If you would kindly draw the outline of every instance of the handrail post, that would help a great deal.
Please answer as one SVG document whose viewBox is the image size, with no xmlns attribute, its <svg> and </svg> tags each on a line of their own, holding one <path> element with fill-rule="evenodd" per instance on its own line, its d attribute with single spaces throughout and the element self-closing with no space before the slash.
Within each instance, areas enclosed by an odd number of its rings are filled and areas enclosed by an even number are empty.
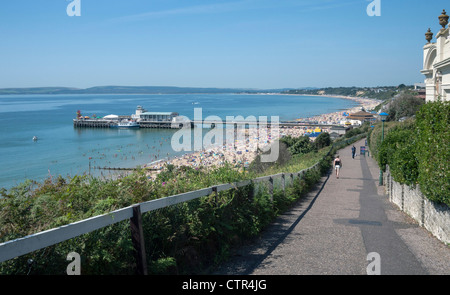
<svg viewBox="0 0 450 295">
<path fill-rule="evenodd" d="M 130 224 L 132 241 L 135 251 L 135 255 L 137 267 L 137 275 L 148 275 L 147 266 L 144 238 L 143 231 L 141 210 L 140 209 L 140 205 L 136 205 L 132 207 L 133 211 L 133 215 L 130 219 Z"/>
<path fill-rule="evenodd" d="M 249 189 L 248 198 L 251 204 L 252 202 L 253 204 L 254 198 L 254 191 L 255 187 L 254 182 L 252 179 L 250 182 Z"/>
<path fill-rule="evenodd" d="M 269 177 L 269 187 L 270 199 L 273 206 L 274 189 L 274 185 L 273 181 L 274 182 L 272 177 Z"/>
<path fill-rule="evenodd" d="M 217 186 L 213 186 L 215 187 L 212 187 L 212 190 L 214 194 L 214 202 L 216 207 L 218 207 L 218 191 Z"/>
</svg>

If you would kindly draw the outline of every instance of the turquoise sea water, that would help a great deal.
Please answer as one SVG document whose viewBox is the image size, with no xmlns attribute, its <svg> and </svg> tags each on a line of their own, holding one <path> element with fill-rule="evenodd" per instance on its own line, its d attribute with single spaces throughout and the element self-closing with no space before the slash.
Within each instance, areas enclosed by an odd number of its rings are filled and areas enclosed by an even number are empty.
<svg viewBox="0 0 450 295">
<path fill-rule="evenodd" d="M 202 108 L 203 119 L 211 115 L 220 116 L 224 121 L 227 116 L 268 116 L 278 116 L 282 121 L 328 113 L 350 108 L 358 104 L 350 100 L 326 97 L 308 96 L 228 94 L 163 94 L 161 95 L 16 95 L 0 96 L 0 187 L 9 188 L 22 182 L 27 179 L 42 181 L 50 175 L 72 176 L 77 174 L 94 173 L 93 166 L 124 167 L 131 168 L 160 159 L 181 154 L 171 149 L 171 137 L 177 130 L 157 129 L 139 129 L 135 130 L 115 129 L 82 129 L 73 127 L 72 119 L 76 117 L 77 110 L 88 116 L 103 116 L 111 114 L 132 115 L 139 104 L 149 111 L 174 112 L 194 119 L 194 108 Z M 33 142 L 33 136 L 37 136 L 40 140 Z M 108 175 L 108 171 L 102 171 L 103 175 Z"/>
</svg>

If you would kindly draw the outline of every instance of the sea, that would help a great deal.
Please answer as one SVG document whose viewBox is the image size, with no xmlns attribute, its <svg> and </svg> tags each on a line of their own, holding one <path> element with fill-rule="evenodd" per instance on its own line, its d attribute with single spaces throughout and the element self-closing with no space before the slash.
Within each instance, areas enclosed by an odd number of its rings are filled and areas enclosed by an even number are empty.
<svg viewBox="0 0 450 295">
<path fill-rule="evenodd" d="M 70 95 L 0 95 L 0 188 L 10 189 L 28 179 L 41 182 L 50 177 L 54 178 L 58 176 L 68 177 L 89 174 L 100 177 L 114 177 L 117 172 L 99 169 L 98 167 L 133 168 L 160 160 L 182 155 L 188 151 L 175 151 L 171 145 L 171 139 L 177 130 L 163 129 L 74 128 L 73 121 L 78 110 L 83 116 L 130 115 L 135 113 L 137 106 L 141 106 L 148 111 L 157 112 L 174 112 L 194 120 L 194 109 L 201 109 L 203 120 L 209 116 L 217 116 L 225 121 L 227 116 L 241 116 L 246 119 L 248 116 L 265 117 L 270 121 L 271 116 L 277 116 L 281 122 L 349 109 L 358 105 L 355 101 L 330 97 L 271 94 L 130 94 L 74 94 Z M 33 141 L 35 135 L 39 140 Z M 208 127 L 198 126 L 203 129 Z"/>
</svg>

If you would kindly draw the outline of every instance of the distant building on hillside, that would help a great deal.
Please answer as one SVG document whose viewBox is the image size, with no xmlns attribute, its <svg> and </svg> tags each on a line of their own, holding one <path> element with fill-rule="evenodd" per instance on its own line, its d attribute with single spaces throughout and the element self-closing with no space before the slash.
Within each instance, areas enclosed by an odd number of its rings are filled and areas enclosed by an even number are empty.
<svg viewBox="0 0 450 295">
<path fill-rule="evenodd" d="M 424 100 L 426 100 L 426 84 L 424 83 L 415 83 L 414 86 L 414 90 L 418 93 L 418 97 Z"/>
<path fill-rule="evenodd" d="M 447 15 L 445 10 L 443 10 L 442 14 L 438 17 L 439 23 L 442 27 L 436 35 L 436 42 L 431 42 L 433 38 L 433 34 L 430 29 L 425 33 L 426 39 L 428 42 L 423 48 L 424 52 L 423 59 L 423 68 L 420 72 L 425 75 L 426 101 L 435 101 L 439 95 L 444 100 L 450 100 L 450 47 L 449 28 L 447 27 L 449 15 Z"/>
<path fill-rule="evenodd" d="M 337 134 L 337 136 L 345 135 L 347 131 L 348 131 L 352 128 L 348 126 L 332 126 L 330 130 L 330 136 Z"/>
</svg>

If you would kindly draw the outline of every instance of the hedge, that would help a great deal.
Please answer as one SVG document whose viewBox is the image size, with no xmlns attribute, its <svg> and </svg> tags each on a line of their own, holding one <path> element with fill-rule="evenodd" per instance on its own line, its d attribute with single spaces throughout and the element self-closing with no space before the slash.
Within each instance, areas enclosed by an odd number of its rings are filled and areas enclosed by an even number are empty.
<svg viewBox="0 0 450 295">
<path fill-rule="evenodd" d="M 432 201 L 450 206 L 450 171 L 449 167 L 450 151 L 450 101 L 439 101 L 426 103 L 416 114 L 416 118 L 403 122 L 385 122 L 385 138 L 381 141 L 382 126 L 380 122 L 369 134 L 369 144 L 372 154 L 377 161 L 382 170 L 388 165 L 395 181 L 412 186 L 419 184 L 420 189 L 425 196 Z"/>
<path fill-rule="evenodd" d="M 440 203 L 444 203 L 450 206 L 450 112 L 450 101 L 439 101 L 425 104 L 416 115 L 417 119 L 418 136 L 417 145 L 417 156 L 419 164 L 419 173 L 418 180 L 421 190 L 429 199 Z"/>
</svg>

